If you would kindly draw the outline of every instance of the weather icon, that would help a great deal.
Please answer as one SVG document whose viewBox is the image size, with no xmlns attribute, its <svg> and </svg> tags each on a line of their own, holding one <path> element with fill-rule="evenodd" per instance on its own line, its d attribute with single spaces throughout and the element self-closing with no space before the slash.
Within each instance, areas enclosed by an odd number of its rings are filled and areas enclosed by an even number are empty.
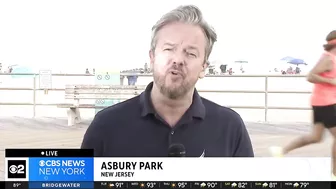
<svg viewBox="0 0 336 189">
<path fill-rule="evenodd" d="M 295 188 L 299 187 L 299 184 L 298 183 L 294 183 L 293 186 Z"/>
<path fill-rule="evenodd" d="M 263 183 L 262 186 L 264 188 L 265 188 L 269 185 L 267 183 Z"/>
<path fill-rule="evenodd" d="M 200 187 L 203 188 L 206 186 L 206 182 L 205 184 L 204 182 L 200 184 Z"/>
<path fill-rule="evenodd" d="M 232 183 L 231 186 L 233 188 L 237 187 L 237 184 L 236 183 Z"/>
</svg>

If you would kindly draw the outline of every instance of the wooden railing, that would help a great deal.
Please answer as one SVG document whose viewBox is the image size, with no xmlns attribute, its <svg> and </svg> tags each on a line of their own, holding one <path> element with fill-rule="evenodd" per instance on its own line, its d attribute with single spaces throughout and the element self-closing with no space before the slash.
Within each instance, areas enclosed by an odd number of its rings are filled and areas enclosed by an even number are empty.
<svg viewBox="0 0 336 189">
<path fill-rule="evenodd" d="M 264 102 L 263 106 L 229 106 L 232 108 L 255 109 L 260 109 L 264 110 L 264 121 L 268 121 L 268 110 L 274 109 L 291 110 L 309 110 L 309 107 L 296 107 L 295 105 L 288 107 L 270 106 L 268 98 L 269 98 L 269 94 L 275 93 L 282 94 L 310 94 L 311 90 L 297 90 L 299 91 L 291 90 L 292 91 L 286 90 L 269 90 L 269 85 L 268 83 L 270 78 L 279 77 L 283 78 L 288 77 L 306 77 L 303 75 L 209 75 L 205 77 L 228 77 L 251 78 L 264 78 L 264 90 L 216 90 L 215 87 L 211 90 L 199 90 L 199 92 L 216 93 L 253 93 L 264 94 Z M 20 74 L 17 73 L 13 74 L 0 73 L 0 91 L 33 91 L 33 99 L 29 102 L 25 103 L 13 102 L 3 102 L 0 95 L 0 105 L 31 105 L 33 108 L 33 115 L 36 116 L 35 110 L 36 106 L 56 106 L 56 103 L 37 103 L 37 97 L 36 95 L 37 91 L 42 91 L 45 89 L 40 89 L 37 84 L 39 74 L 26 74 L 28 73 Z M 12 75 L 20 76 L 32 76 L 31 86 L 23 87 L 1 87 L 1 77 L 6 76 L 14 76 Z M 132 75 L 138 75 L 139 78 L 144 77 L 152 77 L 152 74 L 143 74 L 125 73 L 121 73 L 120 78 L 120 83 L 123 84 L 126 77 Z M 93 77 L 96 75 L 86 74 L 54 74 L 51 76 L 72 77 L 76 77 L 80 76 L 83 77 Z M 49 89 L 48 91 L 64 91 L 65 89 L 61 87 Z"/>
</svg>

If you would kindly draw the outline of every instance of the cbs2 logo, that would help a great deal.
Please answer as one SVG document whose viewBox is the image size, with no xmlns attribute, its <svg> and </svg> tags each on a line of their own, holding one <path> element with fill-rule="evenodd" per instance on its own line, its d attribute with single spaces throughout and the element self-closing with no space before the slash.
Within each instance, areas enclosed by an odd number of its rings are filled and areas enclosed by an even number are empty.
<svg viewBox="0 0 336 189">
<path fill-rule="evenodd" d="M 25 172 L 24 173 L 25 167 L 25 166 L 21 164 L 19 165 L 11 165 L 9 168 L 9 172 L 13 174 L 24 174 Z"/>
</svg>

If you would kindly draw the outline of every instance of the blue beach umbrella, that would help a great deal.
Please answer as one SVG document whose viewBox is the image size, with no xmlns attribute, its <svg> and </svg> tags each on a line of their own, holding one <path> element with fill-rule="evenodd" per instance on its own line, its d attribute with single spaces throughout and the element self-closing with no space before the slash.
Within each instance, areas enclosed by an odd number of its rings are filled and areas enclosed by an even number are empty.
<svg viewBox="0 0 336 189">
<path fill-rule="evenodd" d="M 307 65 L 307 63 L 302 59 L 293 59 L 291 60 L 290 60 L 286 63 L 292 64 L 297 66 L 300 65 Z"/>
<path fill-rule="evenodd" d="M 289 56 L 285 56 L 287 57 L 283 57 L 283 58 L 279 60 L 283 61 L 287 61 L 287 62 L 292 60 L 296 58 Z"/>
</svg>

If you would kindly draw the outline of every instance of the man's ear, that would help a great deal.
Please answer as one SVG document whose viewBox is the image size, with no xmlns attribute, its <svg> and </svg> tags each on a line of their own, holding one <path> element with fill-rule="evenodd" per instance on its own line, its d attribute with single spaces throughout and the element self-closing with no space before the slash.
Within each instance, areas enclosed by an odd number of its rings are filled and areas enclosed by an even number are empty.
<svg viewBox="0 0 336 189">
<path fill-rule="evenodd" d="M 154 50 L 149 50 L 149 57 L 150 67 L 152 68 L 154 63 L 155 57 Z"/>
<path fill-rule="evenodd" d="M 209 62 L 207 61 L 205 62 L 204 62 L 202 71 L 200 72 L 199 77 L 201 79 L 205 77 L 206 69 L 208 68 L 209 64 Z"/>
<path fill-rule="evenodd" d="M 150 64 L 150 69 L 153 70 L 153 65 L 155 61 L 155 56 L 154 52 L 155 54 L 154 50 L 150 50 L 149 52 Z"/>
</svg>

